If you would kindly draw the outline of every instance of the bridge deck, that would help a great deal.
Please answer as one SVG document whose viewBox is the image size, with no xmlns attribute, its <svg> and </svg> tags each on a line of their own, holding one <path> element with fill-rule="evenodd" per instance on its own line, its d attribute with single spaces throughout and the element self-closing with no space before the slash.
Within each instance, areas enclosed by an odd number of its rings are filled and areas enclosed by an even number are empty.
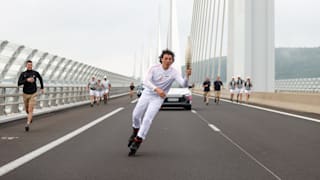
<svg viewBox="0 0 320 180">
<path fill-rule="evenodd" d="M 102 105 L 92 108 L 85 106 L 35 117 L 30 133 L 23 132 L 24 120 L 7 123 L 0 126 L 0 173 L 6 164 L 55 140 L 123 106 L 123 109 L 69 140 L 2 176 L 1 179 L 135 179 L 234 179 L 242 180 L 255 179 L 320 179 L 319 169 L 320 165 L 319 157 L 320 147 L 319 143 L 320 131 L 319 123 L 224 102 L 220 105 L 210 104 L 206 107 L 200 97 L 194 96 L 193 111 L 173 110 L 162 110 L 155 119 L 149 132 L 147 139 L 141 147 L 136 157 L 131 158 L 127 157 L 128 149 L 126 145 L 127 139 L 131 132 L 131 114 L 134 106 L 127 96 L 110 100 L 109 105 Z"/>
</svg>

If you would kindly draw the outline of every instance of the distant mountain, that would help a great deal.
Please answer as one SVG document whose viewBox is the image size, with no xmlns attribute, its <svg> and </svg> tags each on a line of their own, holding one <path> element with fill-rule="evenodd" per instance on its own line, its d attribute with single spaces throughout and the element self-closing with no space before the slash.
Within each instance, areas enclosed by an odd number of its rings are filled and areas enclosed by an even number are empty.
<svg viewBox="0 0 320 180">
<path fill-rule="evenodd" d="M 320 47 L 315 48 L 275 48 L 275 80 L 283 79 L 306 78 L 311 78 L 320 77 Z M 226 79 L 226 58 L 225 56 L 221 58 L 221 78 L 224 82 Z M 202 63 L 205 63 L 205 67 L 208 66 L 213 67 L 211 58 L 208 64 L 208 60 L 199 63 L 199 65 L 193 65 L 196 66 L 202 66 Z M 215 72 L 217 72 L 217 61 L 216 59 L 215 68 Z"/>
<path fill-rule="evenodd" d="M 282 79 L 303 78 L 309 78 L 320 77 L 320 48 L 318 47 L 316 48 L 276 48 L 275 53 L 275 79 Z"/>
</svg>

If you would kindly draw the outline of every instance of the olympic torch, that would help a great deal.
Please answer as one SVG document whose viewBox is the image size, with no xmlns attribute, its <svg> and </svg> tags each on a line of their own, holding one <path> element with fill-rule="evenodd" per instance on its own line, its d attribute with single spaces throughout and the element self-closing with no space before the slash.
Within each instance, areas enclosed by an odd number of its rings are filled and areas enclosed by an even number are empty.
<svg viewBox="0 0 320 180">
<path fill-rule="evenodd" d="M 185 65 L 186 69 L 191 69 L 192 59 L 191 44 L 190 36 L 189 35 L 186 47 L 185 60 Z"/>
</svg>

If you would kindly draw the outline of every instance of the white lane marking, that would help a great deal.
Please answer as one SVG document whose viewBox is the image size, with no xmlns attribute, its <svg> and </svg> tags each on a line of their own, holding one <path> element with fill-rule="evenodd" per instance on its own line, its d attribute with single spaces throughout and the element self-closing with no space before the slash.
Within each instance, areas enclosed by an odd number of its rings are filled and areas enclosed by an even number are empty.
<svg viewBox="0 0 320 180">
<path fill-rule="evenodd" d="M 262 163 L 258 160 L 252 155 L 238 144 L 235 142 L 230 138 L 222 132 L 219 133 L 235 146 L 241 151 L 245 154 L 251 159 L 259 165 L 273 176 L 278 180 L 282 180 L 281 179 L 278 175 L 268 168 Z"/>
<path fill-rule="evenodd" d="M 197 111 L 193 110 L 191 112 L 195 114 L 203 121 L 212 129 L 217 132 L 220 132 L 221 130 L 219 128 L 214 125 L 208 122 L 210 121 L 207 120 L 199 114 L 198 115 Z"/>
<path fill-rule="evenodd" d="M 20 166 L 43 154 L 48 151 L 63 143 L 72 138 L 76 136 L 90 128 L 110 117 L 124 109 L 125 108 L 121 107 L 105 115 L 78 129 L 68 134 L 41 147 L 27 154 L 23 155 L 23 156 L 0 167 L 0 177 Z"/>
<path fill-rule="evenodd" d="M 278 180 L 281 180 L 281 178 L 276 174 L 268 168 L 262 163 L 258 160 L 252 155 L 238 144 L 235 142 L 229 137 L 222 132 L 221 131 L 221 130 L 214 125 L 212 124 L 207 120 L 199 114 L 198 115 L 197 111 L 193 110 L 192 113 L 196 114 L 201 120 L 208 124 L 209 127 L 216 132 L 220 133 L 221 135 L 235 146 L 242 152 L 255 162 L 261 167 L 271 174 L 274 177 Z"/>
<path fill-rule="evenodd" d="M 192 110 L 192 113 L 196 114 L 198 117 L 208 125 L 210 124 L 209 121 L 208 121 L 199 114 L 196 112 L 198 111 Z"/>
<path fill-rule="evenodd" d="M 7 137 L 5 136 L 0 138 L 3 140 L 12 140 L 20 138 L 18 137 Z"/>
<path fill-rule="evenodd" d="M 294 114 L 290 113 L 288 113 L 280 111 L 267 108 L 265 108 L 257 106 L 246 104 L 241 104 L 241 105 L 257 109 L 266 111 L 275 113 L 289 116 L 302 119 L 306 120 L 320 123 L 320 120 L 318 119 L 308 117 Z"/>
<path fill-rule="evenodd" d="M 136 99 L 130 102 L 133 104 L 136 103 L 138 100 L 139 99 Z"/>
<path fill-rule="evenodd" d="M 285 112 L 272 109 L 268 108 L 265 108 L 253 105 L 245 104 L 241 104 L 234 102 L 232 102 L 228 100 L 221 99 L 221 101 L 227 102 L 229 103 L 236 104 L 249 107 L 257 109 L 266 111 L 275 113 L 284 115 L 293 117 L 302 119 L 306 120 L 320 123 L 320 120 L 315 118 L 312 118 L 304 116 L 294 114 Z M 202 96 L 197 94 L 193 94 L 197 96 L 199 96 L 203 97 Z M 214 98 L 209 98 L 212 99 Z"/>
<path fill-rule="evenodd" d="M 217 132 L 218 132 L 222 131 L 214 125 L 212 124 L 208 124 L 208 126 L 212 129 Z"/>
</svg>

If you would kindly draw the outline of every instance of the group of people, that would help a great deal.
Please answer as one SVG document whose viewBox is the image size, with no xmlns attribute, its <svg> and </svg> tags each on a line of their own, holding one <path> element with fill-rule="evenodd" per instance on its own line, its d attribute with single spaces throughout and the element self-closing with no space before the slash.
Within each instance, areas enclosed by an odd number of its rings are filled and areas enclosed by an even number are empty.
<svg viewBox="0 0 320 180">
<path fill-rule="evenodd" d="M 26 71 L 22 72 L 19 77 L 18 82 L 18 86 L 22 86 L 23 84 L 23 95 L 24 107 L 27 114 L 27 122 L 25 126 L 25 131 L 29 131 L 32 122 L 34 106 L 36 105 L 37 91 L 37 78 L 40 82 L 40 92 L 44 94 L 44 87 L 43 80 L 39 72 L 33 70 L 33 65 L 31 60 L 27 60 L 26 63 Z M 89 92 L 90 96 L 90 106 L 92 107 L 94 103 L 95 103 L 99 104 L 102 99 L 104 100 L 104 103 L 107 103 L 109 92 L 111 85 L 106 75 L 103 79 L 105 79 L 102 81 L 98 79 L 97 82 L 95 76 L 92 76 L 92 78 L 89 82 L 87 88 Z"/>
<path fill-rule="evenodd" d="M 183 77 L 177 70 L 171 66 L 174 62 L 175 54 L 169 49 L 163 50 L 159 58 L 160 63 L 150 67 L 146 76 L 143 82 L 144 86 L 144 90 L 132 113 L 132 133 L 129 138 L 128 146 L 130 150 L 128 155 L 133 157 L 141 144 L 145 139 L 153 121 L 160 109 L 162 104 L 165 99 L 168 92 L 171 87 L 173 82 L 176 81 L 183 87 L 188 87 L 188 81 L 191 74 L 191 69 L 186 69 L 185 75 Z M 32 61 L 27 61 L 27 70 L 21 74 L 18 82 L 18 86 L 23 85 L 25 108 L 28 115 L 27 124 L 24 130 L 29 131 L 29 126 L 32 121 L 33 106 L 35 105 L 35 98 L 37 95 L 36 79 L 39 79 L 41 85 L 40 89 L 43 94 L 43 82 L 40 74 L 32 69 Z M 90 105 L 93 106 L 95 100 L 99 104 L 103 95 L 103 99 L 107 100 L 109 91 L 111 87 L 110 83 L 105 75 L 103 82 L 93 76 L 87 86 L 90 96 Z M 252 87 L 252 84 L 249 77 L 245 82 L 239 77 L 235 81 L 234 76 L 229 84 L 231 95 L 231 101 L 233 101 L 233 94 L 237 92 L 237 102 L 240 96 L 240 102 L 243 90 L 249 95 Z M 223 84 L 219 76 L 213 83 L 215 95 L 215 101 L 218 105 L 220 101 L 221 91 Z M 203 82 L 204 92 L 204 100 L 208 106 L 209 100 L 211 83 L 209 77 Z M 132 82 L 130 85 L 130 97 L 133 98 L 133 91 L 135 87 Z"/>
<path fill-rule="evenodd" d="M 233 101 L 234 95 L 235 93 L 237 97 L 236 101 L 237 103 L 242 102 L 242 94 L 245 93 L 246 97 L 246 102 L 250 101 L 249 100 L 253 85 L 252 86 L 251 77 L 250 79 L 249 75 L 245 81 L 238 75 L 236 80 L 234 76 L 232 76 L 232 80 L 229 83 L 230 97 L 230 101 L 234 102 Z"/>
<path fill-rule="evenodd" d="M 252 83 L 249 76 L 245 81 L 243 80 L 242 80 L 240 76 L 237 76 L 237 80 L 236 81 L 234 76 L 232 76 L 232 80 L 229 83 L 230 97 L 230 101 L 234 102 L 233 101 L 234 95 L 235 93 L 237 96 L 236 103 L 242 102 L 242 94 L 245 93 L 246 95 L 246 102 L 250 101 L 249 100 L 252 88 Z M 217 79 L 213 82 L 214 92 L 215 93 L 214 97 L 214 101 L 217 105 L 218 104 L 220 103 L 221 89 L 223 86 L 222 80 L 221 82 L 220 77 L 221 76 L 217 76 Z M 203 83 L 203 88 L 204 93 L 203 94 L 204 98 L 204 102 L 205 102 L 207 106 L 209 104 L 210 90 L 211 83 L 209 77 L 207 77 L 205 81 Z"/>
<path fill-rule="evenodd" d="M 96 103 L 98 106 L 103 99 L 103 101 L 106 105 L 107 104 L 109 93 L 111 86 L 110 82 L 105 75 L 102 82 L 99 78 L 97 81 L 95 76 L 92 76 L 91 80 L 88 82 L 87 89 L 89 91 L 90 99 L 90 106 L 93 107 L 95 103 Z"/>
<path fill-rule="evenodd" d="M 223 85 L 222 80 L 221 82 L 220 76 L 217 76 L 216 80 L 213 82 L 214 94 L 214 98 L 215 96 L 214 101 L 217 105 L 218 104 L 220 103 L 221 89 Z M 209 103 L 209 99 L 211 95 L 210 94 L 210 88 L 211 84 L 210 79 L 208 76 L 204 82 L 203 81 L 204 94 L 203 92 L 204 97 L 204 101 L 206 104 L 207 106 Z"/>
</svg>

